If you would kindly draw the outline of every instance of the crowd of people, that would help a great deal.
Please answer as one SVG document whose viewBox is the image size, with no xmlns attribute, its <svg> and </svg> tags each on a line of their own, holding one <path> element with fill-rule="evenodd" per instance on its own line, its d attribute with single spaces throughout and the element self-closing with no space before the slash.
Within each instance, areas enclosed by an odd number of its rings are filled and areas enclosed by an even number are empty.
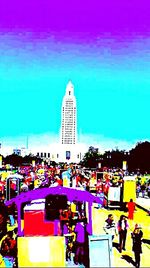
<svg viewBox="0 0 150 268">
<path fill-rule="evenodd" d="M 0 267 L 13 267 L 17 267 L 17 236 L 18 230 L 16 226 L 15 228 L 15 224 L 16 218 L 14 214 L 15 210 L 15 209 L 14 205 L 10 206 L 7 207 L 4 202 L 4 200 L 2 197 L 0 200 Z M 9 230 L 8 226 L 11 226 L 13 230 Z M 13 217 L 13 221 L 12 219 Z"/>
<path fill-rule="evenodd" d="M 126 251 L 126 247 L 125 249 L 126 243 L 127 233 L 129 229 L 128 217 L 124 216 L 126 215 L 121 215 L 119 221 L 116 223 L 114 220 L 113 214 L 109 214 L 108 217 L 105 222 L 104 227 L 103 227 L 106 234 L 110 234 L 112 237 L 112 239 L 113 241 L 115 236 L 119 236 L 119 239 L 118 248 L 121 254 L 122 250 L 125 251 Z M 135 227 L 132 233 L 131 232 L 132 246 L 132 251 L 134 252 L 135 260 L 135 267 L 138 268 L 140 267 L 140 263 L 142 250 L 142 240 L 143 234 L 141 226 L 139 224 L 135 224 Z"/>
<path fill-rule="evenodd" d="M 141 197 L 143 198 L 147 197 L 150 198 L 150 179 L 143 178 L 142 180 L 142 178 L 138 176 L 136 180 L 136 196 L 137 198 Z"/>
<path fill-rule="evenodd" d="M 59 186 L 79 187 L 85 190 L 90 191 L 94 190 L 97 196 L 103 197 L 103 206 L 105 206 L 105 200 L 104 196 L 108 194 L 109 188 L 111 186 L 122 186 L 125 173 L 121 169 L 114 173 L 106 172 L 102 173 L 98 179 L 95 171 L 77 168 L 72 165 L 67 165 L 62 170 L 59 166 L 55 167 L 41 166 L 36 166 L 20 167 L 15 173 L 23 177 L 19 180 L 19 189 L 20 193 L 44 187 Z M 0 230 L 1 252 L 3 259 L 0 259 L 1 264 L 4 260 L 8 268 L 11 262 L 12 264 L 17 267 L 17 228 L 14 229 L 14 232 L 7 230 L 7 224 L 14 226 L 17 220 L 16 215 L 16 208 L 12 206 L 8 207 L 5 206 L 4 201 L 6 199 L 7 183 L 7 177 L 4 178 L 2 174 L 0 176 Z M 85 225 L 86 227 L 86 219 L 85 215 L 79 216 L 77 221 L 72 221 L 72 216 L 69 216 L 69 206 L 66 212 L 68 215 L 66 219 L 62 214 L 64 220 L 62 226 L 62 235 L 65 236 L 66 246 L 66 260 L 74 259 L 75 264 L 85 264 L 86 260 L 85 254 L 87 251 L 87 235 Z M 133 221 L 135 208 L 135 204 L 132 199 L 127 204 L 128 214 L 128 218 L 122 214 L 117 224 L 114 221 L 112 213 L 109 215 L 104 224 L 104 230 L 106 234 L 111 234 L 113 239 L 117 234 L 119 237 L 119 251 L 125 250 L 127 233 L 129 226 L 128 219 Z M 133 242 L 133 250 L 135 254 L 135 259 L 136 267 L 140 267 L 140 255 L 142 251 L 141 246 L 142 236 L 143 234 L 139 225 L 136 225 L 134 230 L 131 235 Z M 15 180 L 10 180 L 10 198 L 14 197 L 18 194 Z M 137 180 L 137 187 L 142 187 L 143 185 L 140 180 Z M 150 188 L 150 183 L 146 186 Z"/>
</svg>

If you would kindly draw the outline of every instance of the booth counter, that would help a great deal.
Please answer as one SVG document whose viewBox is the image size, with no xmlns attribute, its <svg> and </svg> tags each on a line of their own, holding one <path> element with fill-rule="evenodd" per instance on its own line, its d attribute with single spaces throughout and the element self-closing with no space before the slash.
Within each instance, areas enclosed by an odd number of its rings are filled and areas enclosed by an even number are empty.
<svg viewBox="0 0 150 268">
<path fill-rule="evenodd" d="M 54 236 L 50 236 L 45 237 L 18 237 L 18 267 L 66 267 L 65 258 L 66 258 L 65 253 L 65 239 L 64 237 Z"/>
<path fill-rule="evenodd" d="M 45 199 L 42 200 L 44 201 L 37 203 L 32 203 L 24 207 L 24 236 L 48 236 L 61 235 L 60 221 L 58 220 L 50 221 L 46 221 L 45 218 Z"/>
</svg>

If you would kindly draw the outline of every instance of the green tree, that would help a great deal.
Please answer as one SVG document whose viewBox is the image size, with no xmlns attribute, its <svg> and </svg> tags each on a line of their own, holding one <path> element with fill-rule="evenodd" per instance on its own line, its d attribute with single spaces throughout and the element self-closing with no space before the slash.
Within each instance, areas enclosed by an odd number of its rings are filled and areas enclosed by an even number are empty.
<svg viewBox="0 0 150 268">
<path fill-rule="evenodd" d="M 145 171 L 150 172 L 150 164 L 149 160 L 150 152 L 150 142 L 146 141 L 142 142 L 138 142 L 135 147 L 136 148 L 131 149 L 129 153 L 129 164 L 128 162 L 129 169 L 130 171 L 134 171 L 139 169 L 142 173 L 145 173 Z"/>
<path fill-rule="evenodd" d="M 23 157 L 19 155 L 15 154 L 11 154 L 13 155 L 9 155 L 5 157 L 4 162 L 5 164 L 9 164 L 15 166 L 13 167 L 17 167 L 21 165 L 22 165 L 23 161 Z"/>
<path fill-rule="evenodd" d="M 28 165 L 32 164 L 33 159 L 35 162 L 35 164 L 41 164 L 43 160 L 39 157 L 35 156 L 31 154 L 24 156 L 23 161 L 24 164 L 30 164 Z"/>
<path fill-rule="evenodd" d="M 84 156 L 82 161 L 80 163 L 82 166 L 91 168 L 95 168 L 97 167 L 100 156 L 99 151 L 98 153 L 98 148 L 96 148 L 92 146 L 90 146 L 88 150 L 88 152 L 86 152 Z"/>
</svg>

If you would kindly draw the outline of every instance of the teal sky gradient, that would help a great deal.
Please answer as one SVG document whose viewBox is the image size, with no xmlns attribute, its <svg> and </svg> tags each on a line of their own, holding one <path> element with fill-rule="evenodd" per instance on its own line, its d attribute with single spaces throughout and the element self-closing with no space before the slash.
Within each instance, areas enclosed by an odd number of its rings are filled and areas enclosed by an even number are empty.
<svg viewBox="0 0 150 268">
<path fill-rule="evenodd" d="M 104 22 L 103 17 L 100 19 L 101 25 L 95 29 L 96 19 L 90 26 L 88 30 L 82 18 L 78 17 L 78 24 L 74 22 L 68 29 L 70 18 L 66 20 L 61 29 L 59 24 L 51 23 L 47 21 L 43 24 L 41 29 L 39 29 L 39 22 L 33 22 L 29 19 L 26 26 L 27 18 L 23 17 L 24 21 L 17 17 L 16 24 L 11 20 L 11 27 L 5 25 L 3 17 L 3 26 L 0 30 L 0 87 L 1 111 L 0 140 L 5 140 L 10 137 L 15 139 L 19 136 L 26 136 L 50 133 L 54 135 L 59 135 L 60 124 L 61 120 L 61 105 L 68 80 L 72 80 L 75 88 L 75 95 L 77 99 L 78 125 L 78 132 L 90 137 L 95 135 L 97 138 L 97 142 L 102 142 L 102 137 L 111 140 L 126 141 L 130 143 L 146 139 L 148 140 L 150 136 L 149 116 L 150 84 L 150 40 L 147 17 L 138 21 L 137 28 L 134 20 L 131 19 L 128 6 L 123 22 L 121 16 L 119 17 L 120 25 L 114 20 L 112 25 L 106 22 L 109 15 L 113 16 L 110 9 Z M 138 6 L 137 11 L 133 13 L 133 19 L 138 18 L 140 10 Z M 75 8 L 77 15 L 81 14 L 82 9 Z M 56 22 L 56 18 L 52 17 L 51 22 Z M 89 10 L 87 9 L 87 17 L 84 15 L 87 20 Z M 145 16 L 149 15 L 145 11 Z M 30 9 L 35 8 L 32 5 Z"/>
</svg>

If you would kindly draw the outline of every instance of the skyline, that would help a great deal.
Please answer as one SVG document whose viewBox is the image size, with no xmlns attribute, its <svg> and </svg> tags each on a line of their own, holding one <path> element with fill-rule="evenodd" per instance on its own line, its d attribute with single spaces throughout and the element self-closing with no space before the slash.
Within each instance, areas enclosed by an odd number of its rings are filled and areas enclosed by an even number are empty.
<svg viewBox="0 0 150 268">
<path fill-rule="evenodd" d="M 78 1 L 74 4 L 67 1 L 62 5 L 61 1 L 51 4 L 47 1 L 28 0 L 20 5 L 18 0 L 11 1 L 7 0 L 1 2 L 0 15 L 0 80 L 1 114 L 0 141 L 4 146 L 17 145 L 16 138 L 19 146 L 25 147 L 27 135 L 29 139 L 29 147 L 41 144 L 56 143 L 59 138 L 61 119 L 61 105 L 67 83 L 70 79 L 74 86 L 74 91 L 77 103 L 78 141 L 98 146 L 112 149 L 116 147 L 127 150 L 140 141 L 149 140 L 150 128 L 148 124 L 149 118 L 150 78 L 149 80 L 150 63 L 149 59 L 150 53 L 150 35 L 149 9 L 150 5 L 148 1 L 113 1 L 101 2 L 97 0 L 92 1 L 86 1 L 86 5 Z"/>
</svg>

